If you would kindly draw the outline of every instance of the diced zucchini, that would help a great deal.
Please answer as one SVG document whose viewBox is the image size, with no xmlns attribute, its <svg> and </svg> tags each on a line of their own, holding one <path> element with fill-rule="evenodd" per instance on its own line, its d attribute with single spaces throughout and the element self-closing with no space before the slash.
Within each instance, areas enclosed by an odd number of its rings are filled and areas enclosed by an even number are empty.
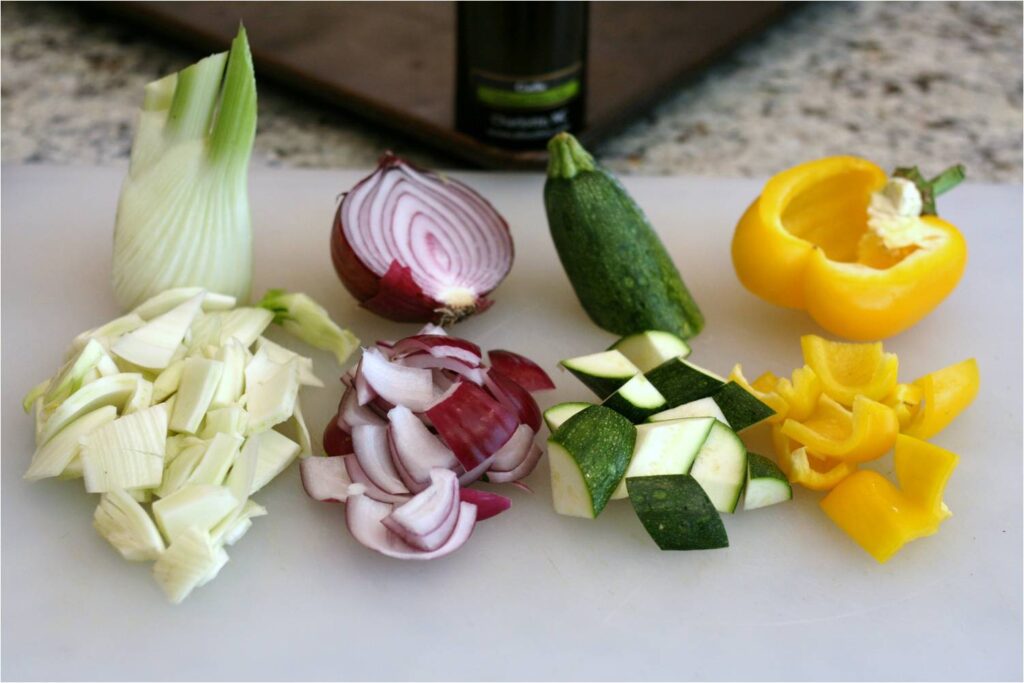
<svg viewBox="0 0 1024 683">
<path fill-rule="evenodd" d="M 689 473 L 696 457 L 711 431 L 715 419 L 706 417 L 685 419 L 637 425 L 636 442 L 631 460 L 624 477 L 612 496 L 613 500 L 627 498 L 626 478 Z"/>
<path fill-rule="evenodd" d="M 566 402 L 558 404 L 547 409 L 543 414 L 545 422 L 550 432 L 554 432 L 567 420 L 574 415 L 589 407 L 594 404 L 582 402 Z"/>
<path fill-rule="evenodd" d="M 250 495 L 261 489 L 285 469 L 299 455 L 301 448 L 298 444 L 276 431 L 270 430 L 248 437 L 246 445 L 253 440 L 258 444 L 258 453 L 256 469 Z"/>
<path fill-rule="evenodd" d="M 710 417 L 718 420 L 728 426 L 729 422 L 713 397 L 706 397 L 654 414 L 648 418 L 648 422 L 658 422 L 685 418 Z"/>
<path fill-rule="evenodd" d="M 81 447 L 81 440 L 97 429 L 114 421 L 118 412 L 114 406 L 103 406 L 95 411 L 85 414 L 69 424 L 35 452 L 28 470 L 23 477 L 28 480 L 35 480 L 59 476 L 78 455 Z"/>
<path fill-rule="evenodd" d="M 727 419 L 727 422 L 737 433 L 774 415 L 775 411 L 734 382 L 728 382 L 715 393 L 713 398 Z"/>
<path fill-rule="evenodd" d="M 628 467 L 636 439 L 636 428 L 626 419 L 614 411 L 602 406 L 592 406 L 569 418 L 548 440 L 548 457 L 551 470 L 551 483 L 554 508 L 560 514 L 588 518 L 594 518 L 603 510 Z"/>
<path fill-rule="evenodd" d="M 154 518 L 165 539 L 171 544 L 189 528 L 198 528 L 208 532 L 236 508 L 239 502 L 227 487 L 203 484 L 190 484 L 172 494 L 153 503 L 152 507 Z"/>
<path fill-rule="evenodd" d="M 617 350 L 624 354 L 642 373 L 653 369 L 662 363 L 672 358 L 679 357 L 686 357 L 690 355 L 690 349 L 686 342 L 679 337 L 672 333 L 658 330 L 648 330 L 623 337 L 609 348 L 612 350 Z"/>
<path fill-rule="evenodd" d="M 142 378 L 138 373 L 122 373 L 117 375 L 102 378 L 79 389 L 61 404 L 46 421 L 37 438 L 37 445 L 43 445 L 66 426 L 79 417 L 104 406 L 111 405 L 121 409 L 134 392 L 137 384 Z"/>
<path fill-rule="evenodd" d="M 201 459 L 187 479 L 189 484 L 202 484 L 221 485 L 224 481 L 242 446 L 243 440 L 241 436 L 224 433 L 217 433 L 211 439 Z"/>
<path fill-rule="evenodd" d="M 236 297 L 217 293 L 209 292 L 200 287 L 179 287 L 166 290 L 145 301 L 136 307 L 133 312 L 142 318 L 148 320 L 163 314 L 199 295 L 203 295 L 201 307 L 203 311 L 220 311 L 233 309 L 236 304 Z"/>
<path fill-rule="evenodd" d="M 154 318 L 141 327 L 118 338 L 110 348 L 114 354 L 137 367 L 161 371 L 171 363 L 202 304 L 203 294 L 198 294 L 169 311 Z"/>
<path fill-rule="evenodd" d="M 152 519 L 135 499 L 123 490 L 113 490 L 103 495 L 95 512 L 93 523 L 96 530 L 128 561 L 147 561 L 156 560 L 165 549 L 164 542 Z"/>
<path fill-rule="evenodd" d="M 644 375 L 638 373 L 604 400 L 603 405 L 621 414 L 635 424 L 642 423 L 651 415 L 664 409 L 666 402 L 664 397 Z"/>
<path fill-rule="evenodd" d="M 666 408 L 673 408 L 695 400 L 711 396 L 725 384 L 725 380 L 717 375 L 691 363 L 679 356 L 665 362 L 644 374 L 666 399 Z"/>
<path fill-rule="evenodd" d="M 213 543 L 208 532 L 198 528 L 190 528 L 176 539 L 160 556 L 153 568 L 154 577 L 170 601 L 175 604 L 182 602 L 194 588 L 212 579 L 228 561 L 228 556 L 222 546 Z"/>
<path fill-rule="evenodd" d="M 123 416 L 95 430 L 83 439 L 81 455 L 86 491 L 93 493 L 108 492 L 117 489 L 147 488 L 159 486 L 162 479 L 168 420 L 166 406 L 159 405 L 138 412 Z"/>
<path fill-rule="evenodd" d="M 792 499 L 792 489 L 787 477 L 773 461 L 763 456 L 750 452 L 748 456 L 748 470 L 744 498 L 744 510 L 751 510 L 761 508 Z"/>
<path fill-rule="evenodd" d="M 662 550 L 688 550 L 711 549 L 728 547 L 728 537 L 721 517 L 704 489 L 692 476 L 682 474 L 639 477 L 627 477 L 626 482 L 630 500 L 638 517 L 651 537 Z"/>
<path fill-rule="evenodd" d="M 223 362 L 193 356 L 186 359 L 180 384 L 170 422 L 170 429 L 174 431 L 194 434 L 199 430 L 203 417 L 208 409 L 224 370 Z"/>
<path fill-rule="evenodd" d="M 719 512 L 734 512 L 746 481 L 747 469 L 747 456 L 745 447 L 737 435 L 728 427 L 718 421 L 714 421 L 710 432 L 695 460 L 690 473 L 702 486 Z"/>
<path fill-rule="evenodd" d="M 564 360 L 559 363 L 568 370 L 603 400 L 641 371 L 619 351 L 612 350 Z"/>
<path fill-rule="evenodd" d="M 248 433 L 253 434 L 267 430 L 291 417 L 294 412 L 294 407 L 300 387 L 298 362 L 294 360 L 280 367 L 266 382 L 246 386 L 246 408 L 249 414 Z"/>
</svg>

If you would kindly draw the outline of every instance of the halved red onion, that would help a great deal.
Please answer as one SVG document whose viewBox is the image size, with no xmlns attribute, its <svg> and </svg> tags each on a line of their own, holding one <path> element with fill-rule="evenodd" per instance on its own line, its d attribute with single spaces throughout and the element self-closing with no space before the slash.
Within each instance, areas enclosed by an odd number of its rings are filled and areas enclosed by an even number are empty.
<svg viewBox="0 0 1024 683">
<path fill-rule="evenodd" d="M 530 474 L 535 468 L 543 454 L 543 449 L 534 442 L 530 448 L 525 458 L 515 469 L 508 471 L 488 471 L 488 479 L 493 483 L 511 483 L 515 484 Z M 525 490 L 532 493 L 532 490 L 522 485 Z"/>
<path fill-rule="evenodd" d="M 361 468 L 376 486 L 388 493 L 399 495 L 409 493 L 396 470 L 392 459 L 388 442 L 388 431 L 386 426 L 364 425 L 353 428 L 352 437 L 355 454 Z"/>
<path fill-rule="evenodd" d="M 484 385 L 492 396 L 508 409 L 516 414 L 520 422 L 526 424 L 536 432 L 540 429 L 542 416 L 538 405 L 529 392 L 520 385 L 509 379 L 492 367 L 485 371 Z"/>
<path fill-rule="evenodd" d="M 353 483 L 348 473 L 344 456 L 331 456 L 325 457 L 309 456 L 301 459 L 299 465 L 302 484 L 307 494 L 313 499 L 326 502 L 344 502 L 351 495 L 359 495 L 365 493 L 365 486 Z"/>
<path fill-rule="evenodd" d="M 497 451 L 488 471 L 490 479 L 490 472 L 496 471 L 500 472 L 514 470 L 525 460 L 534 441 L 535 432 L 528 425 L 520 424 L 506 443 Z"/>
<path fill-rule="evenodd" d="M 462 488 L 459 492 L 459 496 L 462 501 L 471 503 L 477 506 L 477 522 L 482 521 L 497 515 L 511 507 L 512 502 L 509 498 L 490 492 L 468 488 Z"/>
<path fill-rule="evenodd" d="M 337 419 L 338 426 L 343 430 L 351 431 L 355 426 L 372 425 L 377 425 L 381 426 L 385 424 L 385 420 L 368 407 L 359 405 L 356 389 L 349 387 L 343 396 Z"/>
<path fill-rule="evenodd" d="M 457 521 L 460 502 L 458 481 L 454 473 L 446 469 L 434 469 L 430 475 L 430 485 L 407 502 L 397 507 L 383 520 L 383 524 L 410 545 L 421 550 L 430 551 L 435 550 L 444 544 L 451 535 Z"/>
<path fill-rule="evenodd" d="M 467 471 L 471 471 L 506 443 L 519 424 L 514 414 L 492 398 L 483 390 L 471 382 L 458 382 L 425 411 L 442 440 L 452 451 Z"/>
<path fill-rule="evenodd" d="M 464 377 L 477 385 L 482 385 L 484 381 L 484 372 L 482 368 L 473 367 L 458 359 L 450 357 L 439 357 L 424 353 L 404 357 L 396 362 L 407 367 L 448 370 Z"/>
<path fill-rule="evenodd" d="M 414 354 L 427 353 L 436 357 L 447 357 L 454 358 L 474 367 L 478 367 L 482 361 L 482 352 L 478 346 L 466 340 L 454 337 L 431 335 L 415 335 L 401 340 L 394 345 L 392 358 L 400 358 Z"/>
<path fill-rule="evenodd" d="M 488 201 L 460 182 L 420 170 L 388 152 L 383 155 L 376 170 L 347 193 L 339 206 L 332 231 L 331 252 L 334 266 L 344 286 L 369 310 L 396 321 L 456 322 L 485 308 L 491 303 L 485 297 L 502 281 L 511 268 L 514 250 L 507 224 Z"/>
<path fill-rule="evenodd" d="M 541 367 L 531 360 L 519 354 L 504 350 L 488 350 L 488 357 L 491 367 L 518 384 L 530 392 L 555 389 L 555 385 L 549 376 Z"/>
<path fill-rule="evenodd" d="M 397 364 L 390 361 L 377 348 L 365 348 L 363 352 L 360 368 L 362 375 L 366 381 L 381 398 L 395 405 L 404 405 L 416 412 L 424 411 L 435 399 L 431 372 L 427 369 Z"/>
<path fill-rule="evenodd" d="M 349 476 L 353 483 L 362 485 L 365 489 L 365 495 L 380 502 L 401 504 L 408 500 L 412 494 L 392 494 L 385 491 L 376 485 L 365 472 L 360 465 L 355 454 L 344 456 L 346 468 Z"/>
<path fill-rule="evenodd" d="M 437 436 L 430 432 L 420 419 L 404 406 L 397 406 L 388 413 L 390 442 L 393 448 L 393 456 L 415 482 L 425 484 L 429 481 L 431 471 L 436 468 L 452 469 L 459 464 L 453 452 L 441 442 Z"/>
<path fill-rule="evenodd" d="M 393 505 L 377 501 L 366 495 L 351 496 L 346 504 L 346 523 L 352 535 L 363 545 L 387 556 L 400 559 L 419 560 L 433 559 L 451 553 L 463 545 L 471 535 L 476 522 L 477 508 L 471 503 L 461 502 L 454 530 L 445 543 L 434 551 L 424 551 L 411 547 L 396 534 L 383 525 L 383 521 L 393 511 Z"/>
<path fill-rule="evenodd" d="M 325 453 L 329 456 L 341 456 L 353 453 L 351 436 L 338 425 L 337 419 L 333 419 L 328 422 L 323 435 L 323 448 Z"/>
<path fill-rule="evenodd" d="M 426 323 L 417 333 L 417 335 L 449 336 L 446 330 L 441 326 L 430 323 Z"/>
</svg>

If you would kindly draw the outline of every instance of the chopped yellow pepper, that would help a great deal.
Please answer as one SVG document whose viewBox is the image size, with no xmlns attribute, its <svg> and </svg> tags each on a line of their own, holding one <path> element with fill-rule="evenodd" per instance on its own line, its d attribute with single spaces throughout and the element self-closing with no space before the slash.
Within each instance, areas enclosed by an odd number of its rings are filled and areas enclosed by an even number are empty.
<svg viewBox="0 0 1024 683">
<path fill-rule="evenodd" d="M 736 364 L 733 368 L 728 378 L 776 412 L 767 421 L 772 423 L 781 422 L 787 415 L 789 407 L 785 400 L 772 390 L 764 391 L 749 383 L 743 374 L 742 365 Z M 762 386 L 766 386 L 768 376 L 774 378 L 770 373 L 765 373 L 754 382 Z"/>
<path fill-rule="evenodd" d="M 899 489 L 877 472 L 863 470 L 856 472 L 839 483 L 820 503 L 823 510 L 837 525 L 880 563 L 884 563 L 909 541 L 935 533 L 942 521 L 952 514 L 942 502 L 942 492 L 958 460 L 956 454 L 902 434 L 897 441 L 894 460 Z"/>
<path fill-rule="evenodd" d="M 779 466 L 792 483 L 798 483 L 811 490 L 824 491 L 831 489 L 856 471 L 856 465 L 844 461 L 818 456 L 785 436 L 777 425 L 772 426 L 772 439 Z"/>
<path fill-rule="evenodd" d="M 790 406 L 786 417 L 795 420 L 803 420 L 809 417 L 814 411 L 818 403 L 818 399 L 822 392 L 822 382 L 812 368 L 806 365 L 801 368 L 795 369 L 792 374 L 792 380 L 784 378 L 778 378 L 774 385 L 774 391 Z"/>
<path fill-rule="evenodd" d="M 955 227 L 934 215 L 934 196 L 952 187 L 963 177 L 962 167 L 955 167 L 928 182 L 913 168 L 896 171 L 915 180 L 889 179 L 882 169 L 867 160 L 843 155 L 805 163 L 775 175 L 738 222 L 732 245 L 732 259 L 739 279 L 748 290 L 773 304 L 806 310 L 822 327 L 837 335 L 856 340 L 871 340 L 889 337 L 909 328 L 936 307 L 956 286 L 965 268 L 967 255 L 966 241 Z"/>
<path fill-rule="evenodd" d="M 767 393 L 775 390 L 778 378 L 774 373 L 768 371 L 763 373 L 751 383 L 751 386 L 759 391 Z"/>
<path fill-rule="evenodd" d="M 826 394 L 846 406 L 852 406 L 855 397 L 861 394 L 872 400 L 881 400 L 892 391 L 897 382 L 898 368 L 898 357 L 891 353 L 884 353 L 882 343 L 847 343 L 830 341 L 815 335 L 806 335 L 801 338 L 801 345 L 805 362 L 817 375 Z"/>
<path fill-rule="evenodd" d="M 895 386 L 892 392 L 881 401 L 894 410 L 899 422 L 901 431 L 905 430 L 913 420 L 917 413 L 923 397 L 923 392 L 921 388 L 912 384 L 904 384 L 900 383 Z"/>
<path fill-rule="evenodd" d="M 915 381 L 914 385 L 921 389 L 923 396 L 923 404 L 910 424 L 904 430 L 907 435 L 922 439 L 930 438 L 941 431 L 973 401 L 979 391 L 980 377 L 976 360 L 972 358 L 929 374 Z"/>
<path fill-rule="evenodd" d="M 855 398 L 851 412 L 823 393 L 814 414 L 802 422 L 786 418 L 781 429 L 783 434 L 812 450 L 816 454 L 835 458 L 849 462 L 863 462 L 879 458 L 892 448 L 899 432 L 899 424 L 893 409 L 860 395 Z"/>
</svg>

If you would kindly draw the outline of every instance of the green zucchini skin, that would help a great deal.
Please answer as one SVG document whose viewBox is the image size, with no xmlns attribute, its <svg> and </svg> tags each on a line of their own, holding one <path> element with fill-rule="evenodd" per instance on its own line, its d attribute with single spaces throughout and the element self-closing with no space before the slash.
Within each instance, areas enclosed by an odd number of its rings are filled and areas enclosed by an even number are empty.
<svg viewBox="0 0 1024 683">
<path fill-rule="evenodd" d="M 725 548 L 729 545 L 728 537 L 720 515 L 698 482 L 691 475 L 677 474 L 625 478 L 629 498 L 638 517 L 651 537 L 662 550 L 691 550 Z"/>
<path fill-rule="evenodd" d="M 734 431 L 739 432 L 761 422 L 775 414 L 774 410 L 749 393 L 740 386 L 733 382 L 728 382 L 713 395 L 713 399 L 720 408 Z"/>
<path fill-rule="evenodd" d="M 549 142 L 550 161 L 544 196 L 550 231 L 560 259 L 578 298 L 589 317 L 599 326 L 615 334 L 624 335 L 647 330 L 664 330 L 687 340 L 702 331 L 704 319 L 669 255 L 641 209 L 612 174 L 596 166 L 594 160 L 570 134 L 561 132 Z"/>
<path fill-rule="evenodd" d="M 687 361 L 680 356 L 666 361 L 652 370 L 648 371 L 645 376 L 666 399 L 665 409 L 671 409 L 687 403 L 714 395 L 725 385 L 724 381 L 708 371 Z M 726 412 L 726 419 L 730 419 Z"/>
</svg>

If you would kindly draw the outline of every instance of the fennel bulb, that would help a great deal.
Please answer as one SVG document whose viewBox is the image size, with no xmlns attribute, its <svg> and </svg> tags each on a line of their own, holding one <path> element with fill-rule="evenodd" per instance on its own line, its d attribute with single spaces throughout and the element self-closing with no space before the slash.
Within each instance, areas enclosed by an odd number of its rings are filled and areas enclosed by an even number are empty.
<svg viewBox="0 0 1024 683">
<path fill-rule="evenodd" d="M 214 54 L 182 70 L 147 85 L 132 150 L 129 172 L 121 191 L 114 234 L 112 283 L 117 303 L 126 311 L 172 287 L 199 286 L 246 302 L 251 288 L 252 252 L 251 220 L 247 192 L 247 171 L 256 127 L 256 92 L 252 60 L 244 29 L 240 28 L 229 53 Z"/>
</svg>

